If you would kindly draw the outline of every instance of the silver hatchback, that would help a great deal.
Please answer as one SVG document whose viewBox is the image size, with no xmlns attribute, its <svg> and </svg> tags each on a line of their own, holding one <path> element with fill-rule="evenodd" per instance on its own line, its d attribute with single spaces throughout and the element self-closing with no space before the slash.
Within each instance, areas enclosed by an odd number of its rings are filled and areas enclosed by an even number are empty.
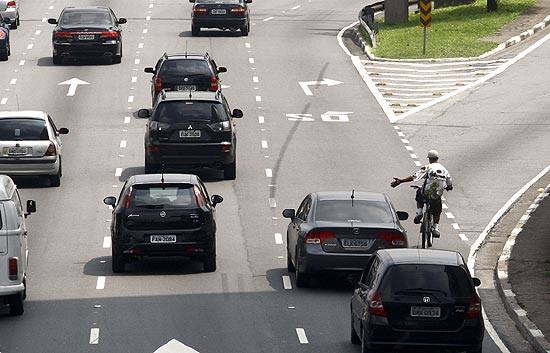
<svg viewBox="0 0 550 353">
<path fill-rule="evenodd" d="M 47 113 L 39 111 L 21 111 L 9 112 L 0 112 L 0 174 L 5 174 L 13 176 L 25 175 L 30 176 L 37 176 L 44 175 L 49 178 L 51 186 L 59 186 L 62 173 L 61 153 L 62 145 L 59 135 L 68 133 L 69 129 L 63 128 L 57 129 L 52 119 Z"/>
<path fill-rule="evenodd" d="M 19 10 L 19 0 L 0 0 L 0 12 L 4 18 L 10 18 L 10 23 L 11 29 L 16 29 L 20 25 Z"/>
</svg>

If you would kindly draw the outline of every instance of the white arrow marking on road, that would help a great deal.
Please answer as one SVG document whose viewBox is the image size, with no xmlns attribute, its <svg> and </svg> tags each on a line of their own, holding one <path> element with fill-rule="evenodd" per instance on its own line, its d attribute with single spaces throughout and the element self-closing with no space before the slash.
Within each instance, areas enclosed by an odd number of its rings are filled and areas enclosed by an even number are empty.
<svg viewBox="0 0 550 353">
<path fill-rule="evenodd" d="M 175 339 L 172 339 L 171 341 L 156 350 L 154 353 L 199 353 L 199 352 L 189 347 Z"/>
<path fill-rule="evenodd" d="M 74 96 L 76 92 L 76 89 L 78 85 L 87 85 L 90 83 L 81 80 L 77 78 L 73 78 L 71 79 L 57 84 L 60 85 L 69 85 L 67 96 Z"/>
<path fill-rule="evenodd" d="M 306 95 L 310 96 L 314 95 L 308 86 L 313 85 L 323 85 L 332 86 L 344 83 L 339 81 L 325 78 L 324 77 L 322 81 L 314 81 L 298 82 L 301 87 Z"/>
</svg>

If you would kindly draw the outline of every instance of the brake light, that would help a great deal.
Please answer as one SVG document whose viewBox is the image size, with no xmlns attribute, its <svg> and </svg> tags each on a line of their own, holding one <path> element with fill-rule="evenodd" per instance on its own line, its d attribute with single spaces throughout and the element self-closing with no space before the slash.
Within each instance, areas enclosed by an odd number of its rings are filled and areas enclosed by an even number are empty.
<svg viewBox="0 0 550 353">
<path fill-rule="evenodd" d="M 130 202 L 131 201 L 131 197 L 133 190 L 131 187 L 129 191 L 125 196 L 123 207 L 126 209 L 129 208 Z"/>
<path fill-rule="evenodd" d="M 381 316 L 387 316 L 382 301 L 379 291 L 377 289 L 370 297 L 367 301 L 369 309 L 369 311 L 372 315 Z"/>
<path fill-rule="evenodd" d="M 163 87 L 162 84 L 162 78 L 160 77 L 156 77 L 154 83 L 155 92 L 156 91 L 161 91 Z"/>
<path fill-rule="evenodd" d="M 6 35 L 4 31 L 0 31 L 0 39 L 2 39 L 6 38 Z"/>
<path fill-rule="evenodd" d="M 195 197 L 198 207 L 202 207 L 206 205 L 206 202 L 202 194 L 197 186 L 194 186 L 194 191 Z"/>
<path fill-rule="evenodd" d="M 315 231 L 310 231 L 306 236 L 304 240 L 305 245 L 306 244 L 321 244 L 327 239 L 331 238 L 335 238 L 335 234 L 331 232 L 327 231 L 323 231 L 313 230 Z"/>
<path fill-rule="evenodd" d="M 378 240 L 379 239 L 384 239 L 389 244 L 387 245 L 400 246 L 407 246 L 406 241 L 403 234 L 399 233 L 387 232 L 389 233 L 381 233 L 377 235 Z"/>
<path fill-rule="evenodd" d="M 194 11 L 195 14 L 207 14 L 207 9 L 205 7 L 199 6 L 195 6 Z"/>
<path fill-rule="evenodd" d="M 230 152 L 233 148 L 231 143 L 229 142 L 227 142 L 221 145 L 221 151 L 224 152 Z"/>
<path fill-rule="evenodd" d="M 245 8 L 243 7 L 235 7 L 231 9 L 231 13 L 234 14 L 244 14 L 245 12 Z"/>
<path fill-rule="evenodd" d="M 212 77 L 211 80 L 210 90 L 213 91 L 217 91 L 219 89 L 218 82 L 218 81 L 216 77 Z"/>
<path fill-rule="evenodd" d="M 479 316 L 481 312 L 481 303 L 480 299 L 476 293 L 474 292 L 472 296 L 472 298 L 470 304 L 466 313 L 466 318 L 474 318 Z"/>
<path fill-rule="evenodd" d="M 56 156 L 57 154 L 56 148 L 54 144 L 50 140 L 50 143 L 44 155 L 45 156 Z"/>
<path fill-rule="evenodd" d="M 71 32 L 56 32 L 55 34 L 55 38 L 58 39 L 72 39 L 73 37 Z"/>
<path fill-rule="evenodd" d="M 100 39 L 110 39 L 114 40 L 118 39 L 118 32 L 114 31 L 110 31 L 106 32 L 101 32 Z"/>
<path fill-rule="evenodd" d="M 18 259 L 15 257 L 11 257 L 13 258 L 9 258 L 9 279 L 12 280 L 17 280 L 18 278 Z"/>
<path fill-rule="evenodd" d="M 16 6 L 16 2 L 14 1 L 10 1 L 7 3 L 7 7 L 10 8 L 15 8 Z"/>
</svg>

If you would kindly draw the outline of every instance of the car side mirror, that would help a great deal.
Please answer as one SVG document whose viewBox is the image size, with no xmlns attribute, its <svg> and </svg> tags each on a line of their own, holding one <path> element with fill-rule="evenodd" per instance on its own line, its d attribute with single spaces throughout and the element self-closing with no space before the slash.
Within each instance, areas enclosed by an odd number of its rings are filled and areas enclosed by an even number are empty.
<svg viewBox="0 0 550 353">
<path fill-rule="evenodd" d="M 119 24 L 123 24 L 127 23 L 127 19 L 125 18 L 119 18 L 117 22 Z"/>
<path fill-rule="evenodd" d="M 3 20 L 4 23 L 9 24 L 11 23 L 10 19 L 8 17 L 4 17 Z"/>
<path fill-rule="evenodd" d="M 295 218 L 295 212 L 297 212 L 293 209 L 284 209 L 282 213 L 283 217 L 293 219 Z"/>
<path fill-rule="evenodd" d="M 212 195 L 211 200 L 214 206 L 215 207 L 218 203 L 222 203 L 223 201 L 223 197 L 219 195 Z"/>
<path fill-rule="evenodd" d="M 403 211 L 398 211 L 396 212 L 399 220 L 403 220 L 403 221 L 408 219 L 409 216 L 407 212 Z"/>
<path fill-rule="evenodd" d="M 36 202 L 33 200 L 27 200 L 26 205 L 26 209 L 25 218 L 29 215 L 35 212 L 36 212 Z"/>
<path fill-rule="evenodd" d="M 223 73 L 227 72 L 227 68 L 225 67 L 218 67 L 217 70 L 218 73 Z"/>
<path fill-rule="evenodd" d="M 103 201 L 105 205 L 113 206 L 113 208 L 116 204 L 116 197 L 112 196 L 107 196 L 109 197 L 105 197 Z"/>
<path fill-rule="evenodd" d="M 232 113 L 232 117 L 235 118 L 241 118 L 243 117 L 243 113 L 242 110 L 238 109 L 234 109 Z"/>
<path fill-rule="evenodd" d="M 481 280 L 479 278 L 475 277 L 471 279 L 473 279 L 473 283 L 475 287 L 476 285 L 476 287 L 481 285 Z"/>
<path fill-rule="evenodd" d="M 252 3 L 252 0 L 244 0 L 245 3 Z"/>
<path fill-rule="evenodd" d="M 151 116 L 151 110 L 149 109 L 139 109 L 137 114 L 139 118 L 147 118 Z"/>
<path fill-rule="evenodd" d="M 67 128 L 60 128 L 58 131 L 59 134 L 67 134 L 69 133 L 69 129 Z"/>
<path fill-rule="evenodd" d="M 50 18 L 46 21 L 50 24 L 56 24 L 58 23 L 56 19 L 54 18 Z"/>
<path fill-rule="evenodd" d="M 145 69 L 144 67 L 144 72 L 148 73 L 155 74 L 155 71 L 153 67 L 146 67 Z"/>
</svg>

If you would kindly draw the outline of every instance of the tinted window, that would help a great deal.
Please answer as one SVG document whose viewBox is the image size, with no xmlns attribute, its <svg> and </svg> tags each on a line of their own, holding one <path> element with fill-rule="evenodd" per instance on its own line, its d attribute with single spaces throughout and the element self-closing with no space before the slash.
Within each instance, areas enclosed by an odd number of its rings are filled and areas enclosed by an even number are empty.
<svg viewBox="0 0 550 353">
<path fill-rule="evenodd" d="M 196 0 L 196 3 L 207 4 L 221 3 L 230 4 L 238 4 L 242 3 L 242 0 L 202 0 Z"/>
<path fill-rule="evenodd" d="M 167 101 L 160 103 L 154 113 L 152 120 L 164 123 L 172 123 L 198 121 L 209 122 L 214 123 L 228 120 L 228 118 L 225 111 L 220 103 L 193 101 Z"/>
<path fill-rule="evenodd" d="M 208 64 L 205 60 L 200 60 L 187 59 L 183 60 L 169 60 L 165 61 L 160 70 L 159 76 L 179 76 L 183 75 L 187 76 L 200 75 L 204 75 L 211 76 L 212 74 L 210 68 Z"/>
<path fill-rule="evenodd" d="M 393 223 L 393 218 L 388 205 L 384 202 L 359 200 L 355 200 L 352 205 L 351 200 L 326 200 L 317 202 L 316 215 L 316 221 L 341 222 L 346 222 L 351 221 L 369 223 Z"/>
<path fill-rule="evenodd" d="M 196 207 L 196 202 L 194 194 L 193 185 L 187 184 L 179 185 L 166 184 L 162 185 L 134 185 L 131 195 L 130 201 L 130 205 L 134 207 L 153 207 L 164 206 L 165 208 L 176 207 Z"/>
<path fill-rule="evenodd" d="M 470 297 L 473 292 L 468 275 L 462 267 L 454 266 L 419 264 L 406 264 L 392 266 L 385 275 L 381 287 L 382 293 L 403 294 L 420 290 L 433 290 L 449 297 Z"/>
<path fill-rule="evenodd" d="M 110 25 L 112 21 L 108 12 L 80 12 L 72 11 L 70 12 L 64 12 L 59 24 L 65 26 L 70 25 Z"/>
<path fill-rule="evenodd" d="M 45 121 L 40 119 L 0 119 L 0 140 L 5 141 L 30 140 L 49 140 L 49 137 Z"/>
</svg>

